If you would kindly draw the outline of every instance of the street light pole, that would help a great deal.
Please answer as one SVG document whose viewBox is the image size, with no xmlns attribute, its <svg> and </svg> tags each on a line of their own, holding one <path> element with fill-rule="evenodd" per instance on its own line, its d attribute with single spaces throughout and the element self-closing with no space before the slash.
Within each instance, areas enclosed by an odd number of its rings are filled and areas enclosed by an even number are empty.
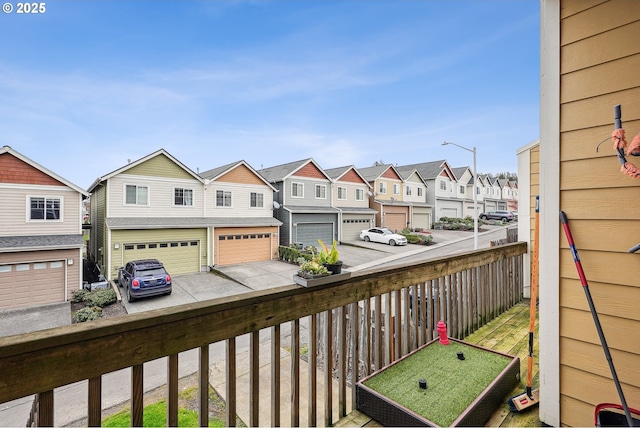
<svg viewBox="0 0 640 428">
<path fill-rule="evenodd" d="M 476 149 L 475 145 L 472 149 L 450 142 L 443 142 L 442 145 L 453 145 L 470 152 L 473 153 L 473 172 L 474 180 L 473 191 L 474 213 L 473 217 L 474 221 L 474 250 L 478 250 L 478 223 L 477 200 L 477 184 L 476 161 Z"/>
</svg>

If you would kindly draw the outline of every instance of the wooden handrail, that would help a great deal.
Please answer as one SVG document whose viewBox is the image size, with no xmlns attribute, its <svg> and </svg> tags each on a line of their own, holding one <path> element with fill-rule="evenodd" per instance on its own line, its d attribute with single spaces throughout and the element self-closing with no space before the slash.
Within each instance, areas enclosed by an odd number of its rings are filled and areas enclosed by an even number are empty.
<svg viewBox="0 0 640 428">
<path fill-rule="evenodd" d="M 348 306 L 353 314 L 362 300 L 367 308 L 367 322 L 376 326 L 391 325 L 390 312 L 396 313 L 396 340 L 389 351 L 397 358 L 424 342 L 430 333 L 428 329 L 411 333 L 410 324 L 399 321 L 413 317 L 415 327 L 420 311 L 409 312 L 406 305 L 400 310 L 400 300 L 407 302 L 409 287 L 418 287 L 423 296 L 430 296 L 431 281 L 454 284 L 458 281 L 474 283 L 495 278 L 495 283 L 488 284 L 488 295 L 494 300 L 517 301 L 522 296 L 513 296 L 514 291 L 503 283 L 510 280 L 507 264 L 498 267 L 495 263 L 519 257 L 527 251 L 527 243 L 515 243 L 502 246 L 462 253 L 418 263 L 353 273 L 351 278 L 310 288 L 305 288 L 293 285 L 130 315 L 67 326 L 15 336 L 0 338 L 0 403 L 87 379 L 98 379 L 101 375 L 129 367 L 135 367 L 133 375 L 136 381 L 142 374 L 141 365 L 148 361 L 196 348 L 205 349 L 209 344 L 225 340 L 235 354 L 234 338 L 291 321 L 339 308 L 338 322 L 344 335 L 345 324 L 356 320 L 344 318 Z M 422 299 L 419 303 L 423 315 L 429 311 L 433 314 L 447 313 L 454 317 L 450 323 L 452 335 L 458 336 L 470 327 L 471 309 L 452 307 L 445 299 Z M 372 363 L 376 367 L 389 362 L 392 356 L 379 345 L 367 350 L 366 371 Z M 477 300 L 481 317 L 494 317 L 497 305 L 491 307 L 484 296 L 466 296 Z M 376 343 L 382 341 L 381 328 L 361 333 Z M 384 309 L 380 297 L 388 293 L 395 296 L 395 307 L 390 307 L 390 299 L 385 299 Z M 344 336 L 337 344 L 342 352 L 341 358 L 348 358 Z M 340 411 L 342 417 L 345 390 L 339 389 Z M 325 399 L 331 402 L 332 398 L 329 390 Z M 340 361 L 340 370 L 344 373 L 344 361 Z M 325 415 L 325 423 L 334 422 Z M 425 325 L 430 325 L 431 320 L 424 319 Z M 326 347 L 335 346 L 328 340 Z M 369 298 L 375 299 L 369 307 Z"/>
</svg>

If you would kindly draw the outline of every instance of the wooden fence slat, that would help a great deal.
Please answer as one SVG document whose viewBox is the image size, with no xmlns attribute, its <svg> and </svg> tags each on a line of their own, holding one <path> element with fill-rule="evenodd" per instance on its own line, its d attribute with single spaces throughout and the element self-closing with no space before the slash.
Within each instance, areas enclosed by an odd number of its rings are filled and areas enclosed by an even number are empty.
<svg viewBox="0 0 640 428">
<path fill-rule="evenodd" d="M 346 366 L 347 362 L 347 331 L 346 327 L 347 307 L 343 306 L 338 309 L 338 330 L 337 328 L 338 336 L 338 362 L 339 402 L 339 418 L 346 416 L 346 380 L 347 370 Z"/>
<path fill-rule="evenodd" d="M 281 385 L 280 387 L 281 377 L 280 371 L 281 369 L 280 346 L 281 342 L 280 333 L 281 330 L 280 325 L 276 325 L 271 328 L 271 425 L 273 427 L 280 426 L 280 421 L 281 417 L 280 406 L 281 402 L 280 397 Z"/>
<path fill-rule="evenodd" d="M 167 357 L 167 426 L 173 427 L 178 425 L 178 354 L 173 354 Z"/>
<path fill-rule="evenodd" d="M 143 405 L 144 407 L 143 398 L 144 392 L 143 383 L 144 375 L 143 364 L 132 366 L 131 377 L 131 427 L 143 427 Z"/>
<path fill-rule="evenodd" d="M 309 333 L 308 356 L 309 373 L 308 410 L 308 426 L 313 427 L 317 426 L 317 351 L 318 353 L 317 344 L 318 337 L 317 333 L 318 325 L 317 319 L 319 314 L 314 314 L 309 316 Z M 279 426 L 279 423 L 272 423 L 272 426 Z"/>
<path fill-rule="evenodd" d="M 89 427 L 101 426 L 102 387 L 102 377 L 98 376 L 88 380 L 88 407 L 87 422 Z"/>
<path fill-rule="evenodd" d="M 332 410 L 333 405 L 332 388 L 332 375 L 333 369 L 331 356 L 333 355 L 332 348 L 332 334 L 333 314 L 331 309 L 325 312 L 325 343 L 324 368 L 325 369 L 324 376 L 325 402 L 325 426 L 329 426 L 333 425 Z"/>
<path fill-rule="evenodd" d="M 249 423 L 251 427 L 259 427 L 259 368 L 259 330 L 250 333 L 249 357 L 250 371 L 249 375 L 250 379 L 249 415 Z"/>
<path fill-rule="evenodd" d="M 237 411 L 236 406 L 236 391 L 237 393 L 236 378 L 237 369 L 236 362 L 236 339 L 234 338 L 227 339 L 225 347 L 226 361 L 226 374 L 225 378 L 226 396 L 226 427 L 236 427 L 236 415 Z"/>
<path fill-rule="evenodd" d="M 37 426 L 46 427 L 54 427 L 54 392 L 55 391 L 51 390 L 43 392 L 39 393 L 37 401 L 38 405 L 37 416 Z"/>
<path fill-rule="evenodd" d="M 199 348 L 198 375 L 198 412 L 199 426 L 204 427 L 209 425 L 209 367 L 209 345 L 206 345 Z"/>
<path fill-rule="evenodd" d="M 291 411 L 291 426 L 296 427 L 300 426 L 300 320 L 298 319 L 291 322 L 292 327 L 291 332 Z"/>
</svg>

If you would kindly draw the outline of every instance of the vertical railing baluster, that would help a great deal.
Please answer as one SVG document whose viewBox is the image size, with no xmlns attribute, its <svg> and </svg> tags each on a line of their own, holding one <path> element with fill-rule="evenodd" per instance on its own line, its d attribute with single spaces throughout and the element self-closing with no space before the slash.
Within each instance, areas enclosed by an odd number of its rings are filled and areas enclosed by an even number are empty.
<svg viewBox="0 0 640 428">
<path fill-rule="evenodd" d="M 388 365 L 392 361 L 393 349 L 394 348 L 393 333 L 394 326 L 392 324 L 392 305 L 391 298 L 392 294 L 390 292 L 385 294 L 384 328 L 384 338 L 385 352 L 384 365 Z"/>
<path fill-rule="evenodd" d="M 333 400 L 332 393 L 332 362 L 333 358 L 332 333 L 332 326 L 333 322 L 332 309 L 325 312 L 326 325 L 324 341 L 325 339 L 325 350 L 324 361 L 325 377 L 324 381 L 325 391 L 325 426 L 330 426 L 333 424 L 332 415 Z"/>
<path fill-rule="evenodd" d="M 317 338 L 317 314 L 309 315 L 309 333 L 308 356 L 309 377 L 308 406 L 308 426 L 313 427 L 317 427 Z M 273 426 L 277 426 L 277 424 L 272 424 Z"/>
<path fill-rule="evenodd" d="M 54 391 L 52 390 L 39 393 L 37 401 L 38 402 L 37 423 L 38 427 L 54 427 Z"/>
<path fill-rule="evenodd" d="M 236 338 L 234 337 L 226 340 L 226 375 L 225 379 L 226 393 L 226 427 L 235 427 L 236 425 L 237 404 L 236 395 L 237 390 L 236 379 L 237 368 L 236 361 Z"/>
<path fill-rule="evenodd" d="M 374 297 L 374 307 L 375 305 L 374 314 L 375 317 L 374 322 L 375 327 L 374 348 L 374 366 L 375 370 L 379 370 L 384 364 L 384 352 L 383 329 L 382 299 L 381 294 Z"/>
<path fill-rule="evenodd" d="M 347 371 L 346 367 L 348 350 L 347 352 L 347 343 L 346 339 L 347 333 L 346 324 L 347 310 L 347 306 L 341 306 L 338 311 L 338 371 L 339 393 L 339 418 L 346 416 L 346 375 Z"/>
<path fill-rule="evenodd" d="M 300 320 L 296 319 L 292 321 L 291 342 L 291 426 L 294 427 L 300 426 Z"/>
<path fill-rule="evenodd" d="M 363 311 L 362 336 L 363 372 L 363 376 L 367 376 L 371 372 L 372 356 L 372 330 L 371 307 L 371 301 L 369 297 L 363 301 Z"/>
<path fill-rule="evenodd" d="M 131 427 L 143 427 L 143 396 L 144 392 L 143 383 L 143 364 L 132 366 L 131 391 Z"/>
<path fill-rule="evenodd" d="M 259 426 L 259 331 L 254 331 L 249 334 L 250 340 L 249 349 L 250 371 L 249 376 L 250 380 L 249 415 L 249 423 L 251 427 L 255 427 Z"/>
<path fill-rule="evenodd" d="M 88 380 L 88 418 L 87 423 L 89 427 L 101 426 L 101 407 L 102 385 L 102 380 L 101 375 Z"/>
<path fill-rule="evenodd" d="M 203 427 L 208 426 L 209 422 L 209 345 L 204 345 L 199 348 L 198 371 L 198 412 L 199 426 Z"/>
<path fill-rule="evenodd" d="M 172 354 L 167 357 L 167 407 L 166 411 L 167 423 L 168 427 L 178 426 L 178 354 Z"/>
<path fill-rule="evenodd" d="M 352 334 L 351 337 L 351 386 L 352 400 L 351 398 L 352 408 L 355 408 L 356 402 L 356 389 L 355 385 L 359 379 L 359 355 L 360 351 L 359 340 L 359 323 L 360 318 L 359 315 L 359 306 L 358 302 L 355 302 L 350 305 L 350 320 Z"/>
<path fill-rule="evenodd" d="M 398 289 L 393 291 L 392 295 L 394 300 L 394 329 L 393 327 L 394 335 L 394 357 L 392 361 L 399 359 L 402 355 L 402 321 L 401 298 L 401 290 Z"/>
<path fill-rule="evenodd" d="M 281 360 L 280 356 L 281 350 L 280 323 L 271 327 L 271 426 L 274 427 L 280 426 L 280 419 L 281 415 L 280 408 L 281 401 L 280 397 L 281 393 L 281 376 L 280 372 L 281 368 Z"/>
</svg>

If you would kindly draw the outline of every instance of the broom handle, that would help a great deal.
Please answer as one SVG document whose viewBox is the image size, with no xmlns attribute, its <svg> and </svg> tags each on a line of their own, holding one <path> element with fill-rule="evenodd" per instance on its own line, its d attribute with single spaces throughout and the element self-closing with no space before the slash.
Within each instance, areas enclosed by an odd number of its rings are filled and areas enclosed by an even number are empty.
<svg viewBox="0 0 640 428">
<path fill-rule="evenodd" d="M 626 416 L 628 427 L 634 427 L 632 418 L 618 378 L 606 340 L 589 290 L 588 283 L 585 276 L 571 232 L 569 228 L 568 221 L 565 213 L 560 210 L 560 217 L 564 231 L 568 241 L 583 289 L 585 293 L 589 306 L 606 358 L 622 405 Z"/>
<path fill-rule="evenodd" d="M 536 197 L 535 214 L 533 259 L 531 286 L 530 307 L 529 334 L 529 350 L 527 370 L 527 386 L 526 384 L 527 393 L 531 398 L 532 394 L 532 381 L 534 346 L 534 338 L 536 314 L 536 306 L 538 282 L 539 244 L 539 194 Z"/>
</svg>

